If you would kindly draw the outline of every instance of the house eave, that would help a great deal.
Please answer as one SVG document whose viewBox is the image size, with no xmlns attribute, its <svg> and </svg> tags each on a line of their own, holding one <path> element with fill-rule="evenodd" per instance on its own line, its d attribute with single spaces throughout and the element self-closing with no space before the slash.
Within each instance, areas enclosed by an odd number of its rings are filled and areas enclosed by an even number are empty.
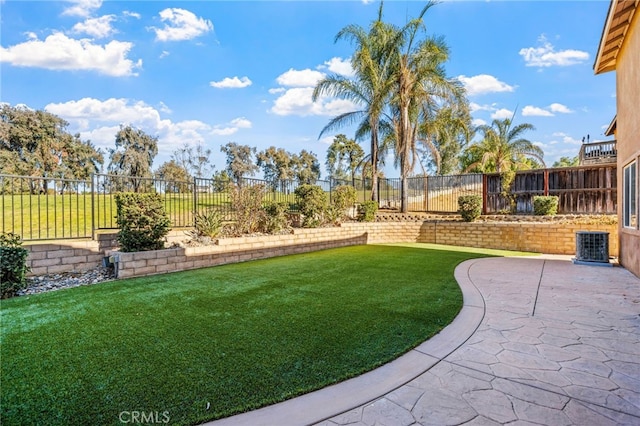
<svg viewBox="0 0 640 426">
<path fill-rule="evenodd" d="M 615 70 L 616 68 L 618 54 L 622 46 L 632 20 L 637 9 L 640 4 L 640 0 L 612 0 L 610 4 L 602 34 L 594 65 L 594 70 L 595 74 L 599 74 Z"/>
</svg>

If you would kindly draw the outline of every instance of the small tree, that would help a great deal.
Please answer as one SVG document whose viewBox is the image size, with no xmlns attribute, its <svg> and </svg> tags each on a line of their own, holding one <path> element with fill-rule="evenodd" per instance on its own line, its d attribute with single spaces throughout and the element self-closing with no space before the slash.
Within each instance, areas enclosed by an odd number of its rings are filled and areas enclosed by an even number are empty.
<svg viewBox="0 0 640 426">
<path fill-rule="evenodd" d="M 120 229 L 118 236 L 120 247 L 123 252 L 155 250 L 164 248 L 164 239 L 170 228 L 170 220 L 165 211 L 161 197 L 157 194 L 120 193 L 115 195 L 117 210 L 117 224 Z"/>
</svg>

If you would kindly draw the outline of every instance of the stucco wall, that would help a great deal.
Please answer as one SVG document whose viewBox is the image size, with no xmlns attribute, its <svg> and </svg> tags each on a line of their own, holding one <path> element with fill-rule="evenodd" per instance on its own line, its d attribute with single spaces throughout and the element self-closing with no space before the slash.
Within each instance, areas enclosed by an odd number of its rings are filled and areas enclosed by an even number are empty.
<svg viewBox="0 0 640 426">
<path fill-rule="evenodd" d="M 617 112 L 617 129 L 616 134 L 618 153 L 619 211 L 620 263 L 635 274 L 640 276 L 640 230 L 627 229 L 623 227 L 622 215 L 623 200 L 622 193 L 623 187 L 622 182 L 623 168 L 635 159 L 639 162 L 637 168 L 640 175 L 640 17 L 640 11 L 636 11 L 617 58 L 616 72 Z M 637 197 L 640 203 L 640 193 Z M 640 184 L 640 177 L 636 180 Z"/>
</svg>

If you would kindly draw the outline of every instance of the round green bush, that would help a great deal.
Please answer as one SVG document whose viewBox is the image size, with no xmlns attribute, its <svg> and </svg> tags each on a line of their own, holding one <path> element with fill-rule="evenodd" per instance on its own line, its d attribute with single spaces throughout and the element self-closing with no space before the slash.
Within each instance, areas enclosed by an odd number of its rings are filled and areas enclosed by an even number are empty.
<svg viewBox="0 0 640 426">
<path fill-rule="evenodd" d="M 458 211 L 461 215 L 464 221 L 471 222 L 481 216 L 482 210 L 482 198 L 478 195 L 467 195 L 465 196 L 460 196 L 458 199 L 458 205 L 459 207 Z"/>
</svg>

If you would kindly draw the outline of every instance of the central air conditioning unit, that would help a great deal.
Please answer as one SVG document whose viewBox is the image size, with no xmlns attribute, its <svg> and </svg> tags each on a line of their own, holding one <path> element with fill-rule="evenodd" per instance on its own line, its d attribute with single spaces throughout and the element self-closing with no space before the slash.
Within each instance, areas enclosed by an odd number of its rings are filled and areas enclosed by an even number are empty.
<svg viewBox="0 0 640 426">
<path fill-rule="evenodd" d="M 609 262 L 609 232 L 598 232 L 580 231 L 576 233 L 576 256 L 573 263 L 586 264 L 595 264 L 612 266 Z"/>
</svg>

